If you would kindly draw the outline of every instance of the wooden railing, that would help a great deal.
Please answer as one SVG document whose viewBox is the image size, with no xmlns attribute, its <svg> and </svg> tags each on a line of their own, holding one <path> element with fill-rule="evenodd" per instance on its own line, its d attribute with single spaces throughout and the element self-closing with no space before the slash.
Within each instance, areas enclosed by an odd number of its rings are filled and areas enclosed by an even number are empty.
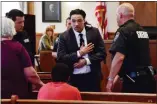
<svg viewBox="0 0 157 104">
<path fill-rule="evenodd" d="M 117 93 L 101 92 L 81 92 L 81 94 L 82 100 L 95 101 L 110 101 L 125 102 L 141 102 L 156 103 L 157 101 L 157 95 L 155 94 L 149 94 L 133 93 Z M 33 94 L 34 99 L 38 98 L 37 97 L 38 91 L 34 91 Z"/>
<path fill-rule="evenodd" d="M 123 102 L 109 101 L 87 101 L 81 100 L 83 101 L 79 100 L 81 101 L 71 100 L 39 100 L 25 99 L 18 99 L 17 96 L 12 96 L 11 99 L 1 99 L 1 104 L 154 104 L 156 103 L 151 103 L 141 102 L 143 103 L 139 102 Z"/>
</svg>

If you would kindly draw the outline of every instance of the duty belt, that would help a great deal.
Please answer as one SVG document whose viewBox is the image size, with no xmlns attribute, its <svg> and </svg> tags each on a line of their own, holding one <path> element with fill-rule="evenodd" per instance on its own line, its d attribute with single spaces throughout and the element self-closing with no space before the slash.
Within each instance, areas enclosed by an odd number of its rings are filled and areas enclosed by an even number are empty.
<svg viewBox="0 0 157 104">
<path fill-rule="evenodd" d="M 143 70 L 138 71 L 134 72 L 136 71 L 127 73 L 126 72 L 125 77 L 126 77 L 133 81 L 134 82 L 135 82 L 134 79 L 135 78 L 139 76 L 150 75 L 154 76 L 152 75 L 154 75 L 153 67 L 151 66 L 146 66 L 148 67 L 144 67 Z M 147 70 L 146 71 L 146 69 L 147 69 Z M 123 77 L 122 78 L 123 80 Z"/>
</svg>

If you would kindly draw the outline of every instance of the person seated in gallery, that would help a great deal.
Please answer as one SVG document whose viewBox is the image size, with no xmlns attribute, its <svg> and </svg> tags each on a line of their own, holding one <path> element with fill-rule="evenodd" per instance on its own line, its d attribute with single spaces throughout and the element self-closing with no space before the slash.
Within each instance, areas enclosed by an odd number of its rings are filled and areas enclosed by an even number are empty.
<svg viewBox="0 0 157 104">
<path fill-rule="evenodd" d="M 40 53 L 40 51 L 49 51 L 47 50 L 52 51 L 53 49 L 53 37 L 54 31 L 52 27 L 50 26 L 49 25 L 46 29 L 45 33 L 40 39 L 39 44 L 38 53 Z"/>
<path fill-rule="evenodd" d="M 8 99 L 12 96 L 10 95 L 19 95 L 17 96 L 21 99 L 27 99 L 31 98 L 31 95 L 32 89 L 29 85 L 29 83 L 33 84 L 39 87 L 43 86 L 44 84 L 40 79 L 37 73 L 33 67 L 31 61 L 30 57 L 28 53 L 22 44 L 15 40 L 13 40 L 13 36 L 16 35 L 15 24 L 11 19 L 4 17 L 2 17 L 1 20 L 2 20 L 1 25 L 1 98 L 4 99 Z"/>
<path fill-rule="evenodd" d="M 38 93 L 38 95 L 37 99 L 40 100 L 81 100 L 81 96 L 79 90 L 75 87 L 72 86 L 67 83 L 67 82 L 70 77 L 71 70 L 70 69 L 66 64 L 61 63 L 57 63 L 54 68 L 53 68 L 51 72 L 52 82 L 50 82 L 46 84 L 42 87 L 40 89 Z"/>
<path fill-rule="evenodd" d="M 71 20 L 69 16 L 66 20 L 66 25 L 65 23 L 66 27 L 66 31 L 67 30 L 71 28 Z M 54 42 L 54 46 L 53 51 L 56 52 L 57 52 L 58 44 L 58 40 L 60 35 L 59 33 L 55 41 Z"/>
</svg>

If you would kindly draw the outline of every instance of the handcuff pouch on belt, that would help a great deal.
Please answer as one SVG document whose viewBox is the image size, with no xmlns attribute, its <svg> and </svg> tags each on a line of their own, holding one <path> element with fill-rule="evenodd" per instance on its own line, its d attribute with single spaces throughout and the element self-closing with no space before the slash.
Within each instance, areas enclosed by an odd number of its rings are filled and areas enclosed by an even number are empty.
<svg viewBox="0 0 157 104">
<path fill-rule="evenodd" d="M 137 67 L 137 71 L 135 71 L 124 74 L 126 76 L 124 77 L 128 77 L 126 78 L 130 80 L 133 82 L 135 82 L 135 79 L 140 76 L 149 75 L 155 76 L 154 75 L 154 71 L 152 66 L 147 66 L 145 67 Z M 124 76 L 120 79 L 123 80 Z"/>
</svg>

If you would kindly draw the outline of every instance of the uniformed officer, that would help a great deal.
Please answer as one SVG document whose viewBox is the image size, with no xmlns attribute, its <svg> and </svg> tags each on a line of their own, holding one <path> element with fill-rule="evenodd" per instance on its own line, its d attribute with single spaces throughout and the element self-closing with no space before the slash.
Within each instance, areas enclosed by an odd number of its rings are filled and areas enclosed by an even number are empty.
<svg viewBox="0 0 157 104">
<path fill-rule="evenodd" d="M 21 11 L 17 9 L 13 9 L 9 11 L 6 15 L 7 17 L 12 19 L 13 20 L 15 24 L 15 28 L 17 33 L 13 38 L 13 40 L 15 40 L 21 43 L 25 48 L 29 54 L 29 55 L 31 58 L 33 65 L 34 63 L 34 58 L 33 54 L 30 40 L 28 35 L 26 31 L 23 30 L 24 26 L 24 13 Z"/>
<path fill-rule="evenodd" d="M 117 22 L 119 26 L 119 28 L 117 31 L 111 47 L 110 50 L 109 50 L 113 57 L 112 63 L 111 64 L 111 68 L 106 88 L 108 92 L 111 92 L 113 87 L 113 82 L 116 75 L 119 75 L 122 80 L 123 78 L 123 81 L 122 92 L 139 93 L 152 93 L 156 91 L 156 87 L 155 80 L 153 76 L 153 72 L 150 61 L 149 42 L 149 37 L 147 32 L 143 30 L 143 28 L 138 24 L 134 21 L 134 7 L 129 3 L 123 3 L 118 7 L 117 12 Z"/>
</svg>

